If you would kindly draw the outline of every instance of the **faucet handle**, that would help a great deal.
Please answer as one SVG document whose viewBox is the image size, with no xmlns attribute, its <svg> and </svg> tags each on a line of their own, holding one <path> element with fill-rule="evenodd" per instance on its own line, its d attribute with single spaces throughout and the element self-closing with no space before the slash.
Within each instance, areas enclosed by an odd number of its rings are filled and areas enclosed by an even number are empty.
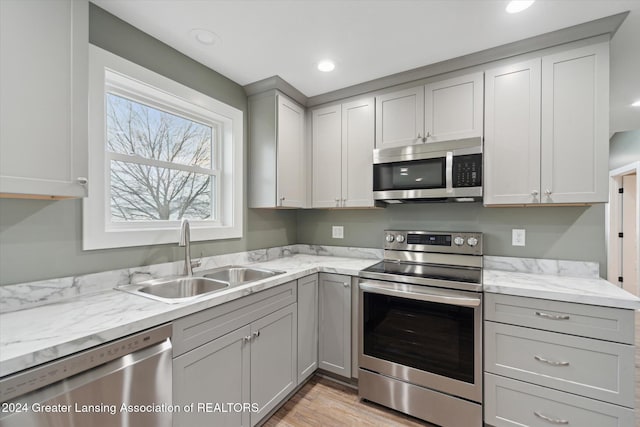
<svg viewBox="0 0 640 427">
<path fill-rule="evenodd" d="M 191 260 L 191 266 L 192 268 L 199 267 L 203 264 L 202 263 L 201 259 Z"/>
</svg>

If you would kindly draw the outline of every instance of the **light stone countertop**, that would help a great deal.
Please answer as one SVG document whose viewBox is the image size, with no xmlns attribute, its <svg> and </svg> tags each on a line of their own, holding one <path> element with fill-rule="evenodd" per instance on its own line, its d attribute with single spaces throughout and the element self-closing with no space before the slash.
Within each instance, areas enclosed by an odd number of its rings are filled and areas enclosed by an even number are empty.
<svg viewBox="0 0 640 427">
<path fill-rule="evenodd" d="M 169 304 L 117 290 L 111 290 L 63 300 L 36 307 L 0 314 L 0 377 L 8 375 L 64 356 L 141 331 L 214 306 L 318 272 L 327 272 L 357 276 L 360 270 L 376 263 L 378 259 L 346 258 L 342 257 L 307 255 L 295 255 L 252 265 L 282 270 L 286 274 L 239 286 L 188 302 Z"/>
<path fill-rule="evenodd" d="M 318 272 L 325 272 L 357 276 L 360 270 L 376 263 L 380 259 L 297 254 L 265 261 L 245 264 L 286 271 L 285 274 L 218 292 L 210 296 L 183 303 L 170 304 L 112 289 L 51 302 L 43 305 L 0 314 L 0 376 L 4 376 L 159 325 L 208 308 Z M 498 293 L 629 309 L 640 309 L 640 299 L 597 277 L 597 268 L 569 263 L 570 267 L 559 262 L 485 256 L 485 268 L 483 272 L 484 292 Z M 372 255 L 362 251 L 363 256 Z M 576 276 L 562 275 L 562 272 Z"/>
<path fill-rule="evenodd" d="M 617 286 L 603 279 L 596 277 L 580 277 L 496 270 L 484 268 L 483 273 L 483 288 L 484 292 L 528 297 L 577 303 L 636 310 L 640 309 L 640 299 Z"/>
</svg>

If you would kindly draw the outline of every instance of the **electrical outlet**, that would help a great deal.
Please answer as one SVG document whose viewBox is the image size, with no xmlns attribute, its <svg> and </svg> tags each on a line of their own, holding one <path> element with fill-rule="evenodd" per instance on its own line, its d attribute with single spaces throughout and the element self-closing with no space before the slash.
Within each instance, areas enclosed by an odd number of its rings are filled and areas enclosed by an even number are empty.
<svg viewBox="0 0 640 427">
<path fill-rule="evenodd" d="M 512 229 L 512 246 L 525 246 L 525 236 L 526 234 L 525 229 Z"/>
<path fill-rule="evenodd" d="M 342 226 L 332 226 L 332 238 L 341 239 L 345 238 L 344 237 L 344 227 Z"/>
</svg>

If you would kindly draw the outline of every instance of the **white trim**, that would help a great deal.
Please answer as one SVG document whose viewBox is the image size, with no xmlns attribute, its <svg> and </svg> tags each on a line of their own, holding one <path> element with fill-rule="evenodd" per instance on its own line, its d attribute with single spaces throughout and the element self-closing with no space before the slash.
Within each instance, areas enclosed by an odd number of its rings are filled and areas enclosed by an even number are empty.
<svg viewBox="0 0 640 427">
<path fill-rule="evenodd" d="M 106 175 L 107 162 L 114 154 L 107 155 L 105 148 L 105 91 L 114 89 L 107 83 L 107 72 L 110 78 L 147 86 L 161 92 L 158 98 L 163 98 L 162 92 L 180 111 L 180 115 L 185 116 L 183 109 L 188 113 L 187 117 L 214 127 L 217 134 L 213 141 L 213 161 L 220 156 L 219 163 L 212 163 L 212 169 L 202 171 L 221 180 L 216 202 L 219 218 L 213 221 L 191 221 L 191 241 L 240 238 L 243 234 L 243 113 L 239 110 L 97 47 L 89 44 L 89 181 L 91 188 L 90 196 L 83 201 L 83 250 L 175 243 L 178 239 L 179 221 L 163 221 L 121 225 L 107 222 Z M 144 103 L 167 111 L 167 105 L 150 97 L 144 99 Z M 146 160 L 131 156 L 124 156 L 129 161 L 146 164 Z M 133 99 L 140 98 L 137 92 Z M 117 94 L 122 92 L 113 90 Z"/>
<path fill-rule="evenodd" d="M 640 161 L 636 161 L 626 165 L 610 171 L 609 176 L 609 202 L 605 211 L 606 233 L 605 239 L 607 246 L 607 275 L 609 281 L 619 286 L 619 282 L 617 282 L 617 277 L 620 273 L 620 245 L 619 240 L 616 236 L 619 231 L 611 230 L 613 224 L 619 224 L 619 219 L 613 220 L 614 217 L 620 218 L 621 214 L 620 198 L 611 196 L 617 196 L 618 187 L 620 189 L 622 182 L 622 177 L 626 175 L 636 174 L 638 182 L 636 188 L 636 246 L 636 265 L 640 267 L 640 213 L 640 183 Z M 640 296 L 640 273 L 636 285 L 636 296 Z"/>
</svg>

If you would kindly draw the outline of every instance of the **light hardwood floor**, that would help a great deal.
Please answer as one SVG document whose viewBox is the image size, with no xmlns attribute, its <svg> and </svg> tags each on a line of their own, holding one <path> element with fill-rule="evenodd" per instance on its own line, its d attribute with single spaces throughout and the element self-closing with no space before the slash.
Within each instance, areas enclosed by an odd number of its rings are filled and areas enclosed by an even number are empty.
<svg viewBox="0 0 640 427">
<path fill-rule="evenodd" d="M 307 383 L 263 425 L 267 427 L 293 427 L 364 426 L 368 427 L 379 426 L 391 427 L 396 426 L 435 427 L 433 425 L 372 403 L 359 401 L 357 390 L 316 375 Z"/>
<path fill-rule="evenodd" d="M 357 391 L 349 387 L 321 377 L 315 376 L 264 424 L 266 427 L 361 426 L 432 426 L 432 425 L 372 403 L 362 402 L 358 399 Z M 636 386 L 636 427 L 640 427 L 640 313 L 636 312 L 635 325 L 636 354 L 635 358 Z"/>
</svg>

